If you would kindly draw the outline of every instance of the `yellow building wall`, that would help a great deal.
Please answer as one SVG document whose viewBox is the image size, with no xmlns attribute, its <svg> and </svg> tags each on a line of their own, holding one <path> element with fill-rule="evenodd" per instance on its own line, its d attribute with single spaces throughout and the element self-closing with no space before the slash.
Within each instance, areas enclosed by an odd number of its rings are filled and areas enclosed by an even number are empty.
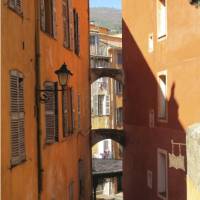
<svg viewBox="0 0 200 200">
<path fill-rule="evenodd" d="M 1 176 L 1 200 L 34 200 L 38 199 L 37 180 L 37 159 L 36 136 L 37 138 L 36 129 L 36 121 L 34 109 L 35 101 L 35 74 L 34 72 L 35 64 L 34 60 L 35 56 L 35 6 L 34 1 L 23 0 L 23 17 L 18 15 L 14 11 L 10 9 L 5 0 L 1 5 L 2 44 L 1 49 L 1 55 L 2 59 L 1 66 L 1 101 L 2 105 L 1 120 L 2 127 L 1 128 Z M 10 81 L 9 76 L 10 70 L 16 69 L 24 74 L 24 86 L 25 132 L 26 161 L 14 167 L 11 166 L 11 162 L 10 123 L 10 92 L 9 83 Z"/>
<path fill-rule="evenodd" d="M 197 187 L 190 178 L 191 177 L 187 176 L 187 200 L 195 200 L 199 199 L 200 195 L 200 191 L 198 191 Z"/>
</svg>

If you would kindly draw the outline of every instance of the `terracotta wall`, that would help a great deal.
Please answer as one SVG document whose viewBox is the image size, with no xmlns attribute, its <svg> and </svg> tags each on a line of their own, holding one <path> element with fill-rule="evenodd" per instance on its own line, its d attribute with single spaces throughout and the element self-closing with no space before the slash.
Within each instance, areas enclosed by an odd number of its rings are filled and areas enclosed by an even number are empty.
<svg viewBox="0 0 200 200">
<path fill-rule="evenodd" d="M 160 198 L 157 195 L 157 149 L 160 148 L 172 153 L 171 139 L 179 143 L 185 143 L 186 137 L 186 128 L 191 125 L 199 121 L 199 116 L 200 110 L 198 104 L 200 97 L 198 86 L 200 82 L 199 76 L 200 72 L 199 67 L 200 61 L 199 50 L 200 34 L 199 21 L 195 19 L 199 18 L 199 10 L 194 6 L 190 5 L 188 1 L 167 1 L 167 37 L 160 41 L 157 38 L 156 9 L 156 1 L 143 2 L 138 0 L 123 0 L 123 60 L 125 76 L 124 107 L 124 123 L 126 141 L 126 145 L 124 153 L 124 176 L 123 185 L 125 200 L 139 199 L 144 200 L 155 200 Z M 186 180 L 187 172 L 179 169 L 170 168 L 168 164 L 168 199 L 173 200 L 187 200 L 187 182 Z M 157 94 L 160 89 L 157 82 L 158 73 L 163 70 L 167 70 L 167 76 L 168 80 L 167 84 L 168 118 L 167 123 L 162 123 L 157 120 L 157 107 Z M 155 110 L 155 128 L 149 128 L 149 109 Z M 152 53 L 148 53 L 148 36 L 153 32 L 154 50 Z M 147 187 L 147 170 L 151 170 L 153 175 L 152 178 L 153 182 L 152 189 Z M 182 155 L 186 157 L 186 148 L 182 147 Z M 178 155 L 178 150 L 176 149 L 174 154 Z M 187 170 L 187 162 L 185 166 Z"/>
<path fill-rule="evenodd" d="M 8 7 L 7 3 L 4 1 L 1 5 L 2 42 L 1 51 L 2 62 L 1 63 L 1 99 L 2 107 L 1 118 L 2 122 L 1 137 L 1 172 L 2 178 L 1 182 L 2 192 L 1 194 L 2 200 L 28 200 L 26 199 L 36 200 L 38 195 L 37 186 L 37 162 L 36 133 L 36 121 L 34 109 L 35 101 L 35 77 L 34 73 L 35 61 L 35 17 L 34 10 L 35 6 L 34 1 L 24 1 L 23 6 L 23 17 L 19 15 Z M 14 167 L 11 166 L 11 153 L 10 130 L 10 79 L 9 74 L 12 69 L 22 72 L 24 76 L 24 88 L 25 132 L 26 161 Z"/>
<path fill-rule="evenodd" d="M 40 32 L 41 58 L 41 87 L 45 81 L 57 81 L 57 77 L 53 72 L 57 69 L 65 62 L 68 66 L 73 75 L 70 79 L 69 84 L 74 90 L 75 127 L 75 133 L 69 137 L 63 138 L 62 123 L 62 119 L 61 92 L 58 97 L 59 107 L 59 142 L 51 145 L 45 144 L 45 126 L 44 105 L 42 105 L 42 111 L 41 115 L 42 121 L 42 149 L 43 151 L 42 156 L 44 173 L 43 171 L 43 186 L 42 199 L 58 199 L 60 200 L 69 199 L 69 185 L 72 180 L 74 183 L 74 199 L 78 199 L 79 197 L 78 163 L 79 159 L 83 160 L 84 170 L 84 195 L 83 199 L 90 199 L 91 189 L 91 179 L 90 172 L 91 168 L 90 163 L 90 143 L 89 139 L 90 125 L 90 103 L 89 66 L 89 45 L 88 41 L 89 37 L 88 32 L 89 21 L 88 16 L 88 1 L 84 0 L 81 3 L 77 0 L 72 1 L 73 8 L 75 8 L 79 15 L 80 25 L 79 23 L 80 31 L 80 54 L 78 57 L 73 51 L 63 47 L 63 30 L 62 7 L 62 0 L 56 1 L 56 13 L 59 13 L 56 20 L 57 34 L 55 39 L 49 37 L 46 33 Z M 77 109 L 78 95 L 80 95 L 81 101 L 81 129 L 78 131 L 78 116 Z"/>
</svg>

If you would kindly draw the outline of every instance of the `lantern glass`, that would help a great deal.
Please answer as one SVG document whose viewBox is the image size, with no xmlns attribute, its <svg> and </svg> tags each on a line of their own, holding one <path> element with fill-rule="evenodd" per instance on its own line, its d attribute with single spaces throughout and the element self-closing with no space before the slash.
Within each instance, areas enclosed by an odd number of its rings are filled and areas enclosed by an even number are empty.
<svg viewBox="0 0 200 200">
<path fill-rule="evenodd" d="M 58 76 L 59 82 L 61 86 L 66 86 L 67 84 L 68 78 L 68 74 L 64 73 L 62 73 L 58 74 Z"/>
</svg>

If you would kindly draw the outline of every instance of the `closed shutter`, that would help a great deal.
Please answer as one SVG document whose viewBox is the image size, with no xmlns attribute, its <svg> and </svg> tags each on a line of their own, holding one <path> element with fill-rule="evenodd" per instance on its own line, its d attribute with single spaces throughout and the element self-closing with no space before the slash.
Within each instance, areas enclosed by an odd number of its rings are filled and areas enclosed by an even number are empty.
<svg viewBox="0 0 200 200">
<path fill-rule="evenodd" d="M 79 17 L 77 11 L 74 9 L 73 13 L 74 11 L 74 43 L 75 49 L 74 49 L 76 54 L 79 55 Z"/>
<path fill-rule="evenodd" d="M 54 83 L 50 82 L 46 83 L 45 84 L 45 90 L 48 90 L 47 94 L 48 98 L 48 100 L 45 104 L 45 109 L 46 127 L 46 142 L 49 143 L 54 143 L 55 139 L 55 132 L 56 128 L 55 117 L 55 102 L 54 87 Z"/>
<path fill-rule="evenodd" d="M 78 129 L 82 128 L 81 127 L 81 102 L 80 95 L 78 95 Z"/>
<path fill-rule="evenodd" d="M 74 19 L 73 15 L 73 11 L 72 0 L 68 0 L 69 6 L 69 21 L 70 35 L 70 49 L 73 50 L 74 50 L 74 21 L 73 17 Z"/>
<path fill-rule="evenodd" d="M 15 0 L 15 7 L 17 12 L 20 13 L 22 12 L 22 0 Z"/>
<path fill-rule="evenodd" d="M 75 119 L 74 115 L 75 117 L 74 103 L 74 93 L 73 88 L 70 88 L 70 107 L 71 121 L 71 128 L 70 132 L 73 133 L 75 128 Z"/>
<path fill-rule="evenodd" d="M 25 160 L 25 148 L 24 127 L 24 93 L 23 76 L 22 74 L 14 70 L 10 72 L 10 99 L 11 119 L 11 165 L 15 165 L 19 163 L 24 160 Z"/>
<path fill-rule="evenodd" d="M 110 115 L 110 95 L 106 95 L 106 115 Z"/>
<path fill-rule="evenodd" d="M 56 0 L 52 0 L 52 5 L 53 19 L 53 23 L 52 21 L 53 25 L 53 36 L 55 39 L 57 34 L 56 25 Z"/>
<path fill-rule="evenodd" d="M 15 0 L 9 0 L 9 7 L 15 9 Z"/>
<path fill-rule="evenodd" d="M 64 46 L 65 48 L 69 48 L 70 46 L 70 37 L 69 22 L 69 9 L 68 0 L 64 0 L 62 1 L 63 3 L 63 26 L 64 42 L 63 40 Z"/>
<path fill-rule="evenodd" d="M 62 101 L 63 117 L 63 135 L 65 138 L 68 134 L 68 115 L 67 102 L 68 104 L 67 99 L 67 91 L 65 87 L 64 90 L 62 94 Z"/>
<path fill-rule="evenodd" d="M 40 22 L 41 30 L 45 32 L 45 1 L 44 0 L 40 0 Z"/>
</svg>

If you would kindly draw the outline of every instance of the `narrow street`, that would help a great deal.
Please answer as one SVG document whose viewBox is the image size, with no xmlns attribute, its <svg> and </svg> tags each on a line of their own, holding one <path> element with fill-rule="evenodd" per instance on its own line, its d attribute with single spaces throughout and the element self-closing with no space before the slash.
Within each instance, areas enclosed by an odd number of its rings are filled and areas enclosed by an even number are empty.
<svg viewBox="0 0 200 200">
<path fill-rule="evenodd" d="M 1 2 L 1 102 L 0 106 L 1 114 L 1 169 L 0 178 L 1 182 L 0 199 L 5 200 L 200 200 L 200 82 L 200 0 L 179 0 L 175 1 L 159 0 L 143 1 L 137 0 L 7 0 Z"/>
</svg>

